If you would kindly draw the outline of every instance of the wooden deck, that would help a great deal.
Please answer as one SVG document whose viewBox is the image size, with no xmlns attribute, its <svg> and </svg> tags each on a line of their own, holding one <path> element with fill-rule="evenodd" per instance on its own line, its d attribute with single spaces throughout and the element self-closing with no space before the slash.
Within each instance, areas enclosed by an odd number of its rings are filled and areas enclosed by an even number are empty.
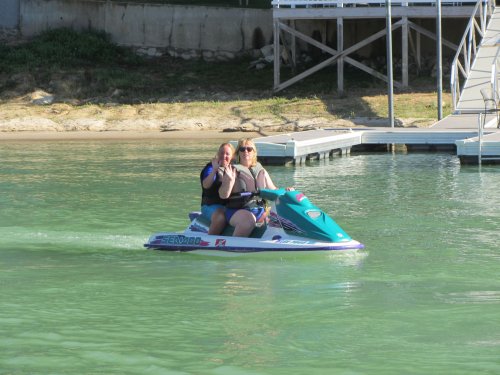
<svg viewBox="0 0 500 375">
<path fill-rule="evenodd" d="M 386 17 L 385 0 L 355 0 L 333 1 L 322 0 L 315 3 L 312 1 L 273 1 L 273 19 L 334 19 L 341 17 L 348 19 L 362 19 L 367 18 L 382 19 Z M 395 2 L 391 1 L 392 16 L 396 18 L 400 17 L 421 18 L 436 18 L 436 0 L 418 0 L 410 2 Z M 442 18 L 466 18 L 470 17 L 475 4 L 477 0 L 469 0 L 458 3 L 456 2 L 442 2 Z"/>
<path fill-rule="evenodd" d="M 483 99 L 484 92 L 492 89 L 492 75 L 499 74 L 491 68 L 496 62 L 500 45 L 500 14 L 489 0 L 485 9 L 491 17 L 486 26 L 486 18 L 481 18 L 485 31 L 479 47 L 476 51 L 476 39 L 472 37 L 473 52 L 466 54 L 475 58 L 471 65 L 468 60 L 461 67 L 467 74 L 467 80 L 461 93 L 455 113 L 437 122 L 429 128 L 379 128 L 329 129 L 293 133 L 255 139 L 260 159 L 272 164 L 302 163 L 308 159 L 350 154 L 351 152 L 373 150 L 387 150 L 391 144 L 405 145 L 408 150 L 449 150 L 455 152 L 462 162 L 479 161 L 479 153 L 487 160 L 500 159 L 500 130 L 495 106 L 484 122 L 483 142 L 478 142 L 479 128 L 479 115 L 490 101 Z M 273 16 L 275 25 L 274 46 L 280 45 L 280 31 L 287 32 L 294 38 L 299 38 L 332 55 L 329 59 L 285 82 L 280 82 L 280 57 L 275 47 L 275 90 L 283 89 L 329 64 L 338 62 L 338 83 L 339 93 L 343 90 L 343 61 L 386 81 L 387 77 L 352 59 L 347 55 L 384 35 L 384 30 L 342 51 L 343 39 L 337 39 L 338 51 L 322 44 L 288 26 L 284 22 L 302 19 L 336 19 L 341 31 L 344 18 L 386 18 L 385 0 L 348 0 L 344 1 L 330 0 L 273 0 Z M 416 0 L 411 2 L 391 2 L 392 17 L 403 17 L 391 27 L 403 28 L 403 80 L 401 86 L 407 86 L 408 29 L 413 28 L 417 32 L 434 39 L 434 34 L 409 21 L 408 17 L 425 18 L 436 18 L 435 1 Z M 481 3 L 472 0 L 464 2 L 442 2 L 442 17 L 471 17 L 470 22 L 477 24 L 471 8 L 480 9 Z M 443 40 L 443 44 L 449 47 L 458 48 Z"/>
<path fill-rule="evenodd" d="M 324 68 L 331 65 L 337 65 L 337 90 L 339 94 L 344 94 L 344 64 L 348 64 L 386 82 L 392 79 L 357 59 L 360 50 L 380 39 L 386 37 L 388 26 L 381 30 L 374 29 L 372 35 L 359 34 L 364 36 L 357 39 L 355 31 L 344 27 L 344 20 L 358 20 L 362 23 L 387 18 L 386 0 L 273 0 L 273 28 L 274 64 L 274 91 L 281 91 Z M 421 49 L 420 36 L 437 40 L 436 30 L 423 28 L 416 19 L 436 19 L 438 14 L 435 0 L 391 1 L 391 17 L 394 21 L 391 26 L 393 33 L 401 29 L 401 81 L 392 81 L 396 87 L 409 87 L 409 65 L 410 49 L 419 67 L 424 54 Z M 293 77 L 282 81 L 281 72 L 281 54 L 285 54 L 287 62 L 296 68 L 298 49 L 304 43 L 320 50 L 327 58 L 302 72 L 296 71 Z M 469 19 L 476 9 L 477 0 L 468 0 L 460 2 L 441 1 L 440 14 L 441 18 L 454 19 Z M 302 29 L 299 23 L 305 20 L 322 21 L 320 40 L 315 39 L 307 32 L 307 28 Z M 442 45 L 456 51 L 458 46 L 440 36 Z M 326 32 L 330 21 L 336 22 L 336 36 Z M 343 38 L 348 35 L 355 38 L 348 47 Z M 493 4 L 493 0 L 487 0 L 487 4 Z"/>
</svg>

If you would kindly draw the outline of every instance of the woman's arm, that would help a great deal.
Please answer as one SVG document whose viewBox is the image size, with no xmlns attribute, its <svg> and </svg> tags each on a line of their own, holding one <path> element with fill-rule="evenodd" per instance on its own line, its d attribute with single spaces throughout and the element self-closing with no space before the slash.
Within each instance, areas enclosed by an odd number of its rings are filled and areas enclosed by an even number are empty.
<svg viewBox="0 0 500 375">
<path fill-rule="evenodd" d="M 275 190 L 279 189 L 279 188 L 275 186 L 266 170 L 264 170 L 265 184 L 266 188 L 273 190 Z M 291 191 L 296 190 L 292 187 L 287 187 L 286 189 L 287 191 Z"/>
<path fill-rule="evenodd" d="M 274 184 L 270 176 L 266 170 L 264 170 L 265 184 L 266 188 L 269 189 L 274 190 L 278 189 Z"/>
<path fill-rule="evenodd" d="M 216 178 L 215 177 L 218 171 L 219 165 L 218 160 L 219 159 L 216 158 L 212 159 L 212 169 L 209 175 L 203 179 L 202 184 L 203 188 L 205 189 L 209 189 L 213 184 Z"/>
</svg>

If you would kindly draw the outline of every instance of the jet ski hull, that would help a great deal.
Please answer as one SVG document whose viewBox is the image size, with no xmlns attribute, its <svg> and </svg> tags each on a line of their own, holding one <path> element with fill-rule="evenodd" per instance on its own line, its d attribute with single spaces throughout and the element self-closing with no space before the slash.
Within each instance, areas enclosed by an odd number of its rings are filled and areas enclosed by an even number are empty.
<svg viewBox="0 0 500 375">
<path fill-rule="evenodd" d="M 355 250 L 364 248 L 363 244 L 351 238 L 336 222 L 320 209 L 312 204 L 305 195 L 298 191 L 272 190 L 263 189 L 257 193 L 251 193 L 259 196 L 266 200 L 269 214 L 259 227 L 255 228 L 250 237 L 237 237 L 231 236 L 231 226 L 221 235 L 209 235 L 208 231 L 210 223 L 208 219 L 203 217 L 200 212 L 191 212 L 189 215 L 191 222 L 184 232 L 162 232 L 151 235 L 148 241 L 144 246 L 150 249 L 184 252 L 198 250 L 213 250 L 242 253 L 275 251 L 285 251 L 289 252 L 298 251 L 324 251 Z"/>
</svg>

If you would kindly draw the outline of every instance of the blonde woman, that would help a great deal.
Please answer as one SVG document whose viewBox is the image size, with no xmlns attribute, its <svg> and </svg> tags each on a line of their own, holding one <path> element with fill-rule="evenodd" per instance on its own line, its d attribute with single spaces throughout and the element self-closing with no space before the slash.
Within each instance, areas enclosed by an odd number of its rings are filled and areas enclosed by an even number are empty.
<svg viewBox="0 0 500 375">
<path fill-rule="evenodd" d="M 228 199 L 232 194 L 242 192 L 255 192 L 259 189 L 277 189 L 270 177 L 268 173 L 257 160 L 257 151 L 254 142 L 248 138 L 239 140 L 236 150 L 236 164 L 226 166 L 219 191 L 220 199 Z M 248 237 L 255 227 L 258 220 L 262 218 L 265 211 L 263 207 L 259 206 L 258 202 L 255 198 L 247 199 L 229 200 L 226 206 L 225 216 L 230 225 L 236 227 L 232 236 Z"/>
</svg>

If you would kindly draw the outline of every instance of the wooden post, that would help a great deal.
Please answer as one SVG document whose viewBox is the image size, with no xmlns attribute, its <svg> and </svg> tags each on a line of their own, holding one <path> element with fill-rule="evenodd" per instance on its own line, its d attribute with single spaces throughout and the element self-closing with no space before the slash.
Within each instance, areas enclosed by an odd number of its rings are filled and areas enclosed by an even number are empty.
<svg viewBox="0 0 500 375">
<path fill-rule="evenodd" d="M 295 69 L 297 63 L 296 54 L 296 39 L 295 35 L 292 34 L 291 37 L 291 49 L 292 61 L 292 65 Z M 292 20 L 292 26 L 295 30 L 296 28 L 296 20 Z"/>
<path fill-rule="evenodd" d="M 437 35 L 437 60 L 436 64 L 437 68 L 437 91 L 438 99 L 437 97 L 438 104 L 437 102 L 438 108 L 438 120 L 442 120 L 442 55 L 441 32 L 441 0 L 437 0 L 436 9 L 437 7 L 437 21 L 436 25 Z"/>
<path fill-rule="evenodd" d="M 279 20 L 274 20 L 274 26 L 273 30 L 274 34 L 274 87 L 275 91 L 279 86 L 280 84 L 280 36 L 279 38 L 280 31 L 279 24 Z"/>
<path fill-rule="evenodd" d="M 420 54 L 420 50 L 418 46 L 417 48 L 417 43 L 414 38 L 414 34 L 416 34 L 416 39 L 417 37 L 419 42 L 420 40 L 419 33 L 415 29 L 415 33 L 412 33 L 412 29 L 410 26 L 408 29 L 408 34 L 409 48 L 414 56 L 417 67 L 417 73 L 419 73 L 421 69 Z"/>
<path fill-rule="evenodd" d="M 409 83 L 408 74 L 408 34 L 409 30 L 408 23 L 408 17 L 403 17 L 402 30 L 402 83 L 403 87 L 408 87 Z"/>
<path fill-rule="evenodd" d="M 392 62 L 393 64 L 392 55 L 392 25 L 391 4 L 391 0 L 385 0 L 386 10 L 386 34 L 387 62 L 387 67 L 388 89 L 388 112 L 389 122 L 392 129 L 394 126 L 394 117 L 393 94 L 393 71 Z"/>
<path fill-rule="evenodd" d="M 337 70 L 338 92 L 339 97 L 344 95 L 344 58 L 340 57 L 337 61 Z M 343 18 L 338 16 L 337 21 L 337 53 L 343 52 L 343 45 L 344 41 L 343 34 L 344 30 L 343 23 Z"/>
<path fill-rule="evenodd" d="M 417 64 L 420 70 L 421 68 L 421 35 L 418 31 L 416 34 L 416 44 Z"/>
</svg>

